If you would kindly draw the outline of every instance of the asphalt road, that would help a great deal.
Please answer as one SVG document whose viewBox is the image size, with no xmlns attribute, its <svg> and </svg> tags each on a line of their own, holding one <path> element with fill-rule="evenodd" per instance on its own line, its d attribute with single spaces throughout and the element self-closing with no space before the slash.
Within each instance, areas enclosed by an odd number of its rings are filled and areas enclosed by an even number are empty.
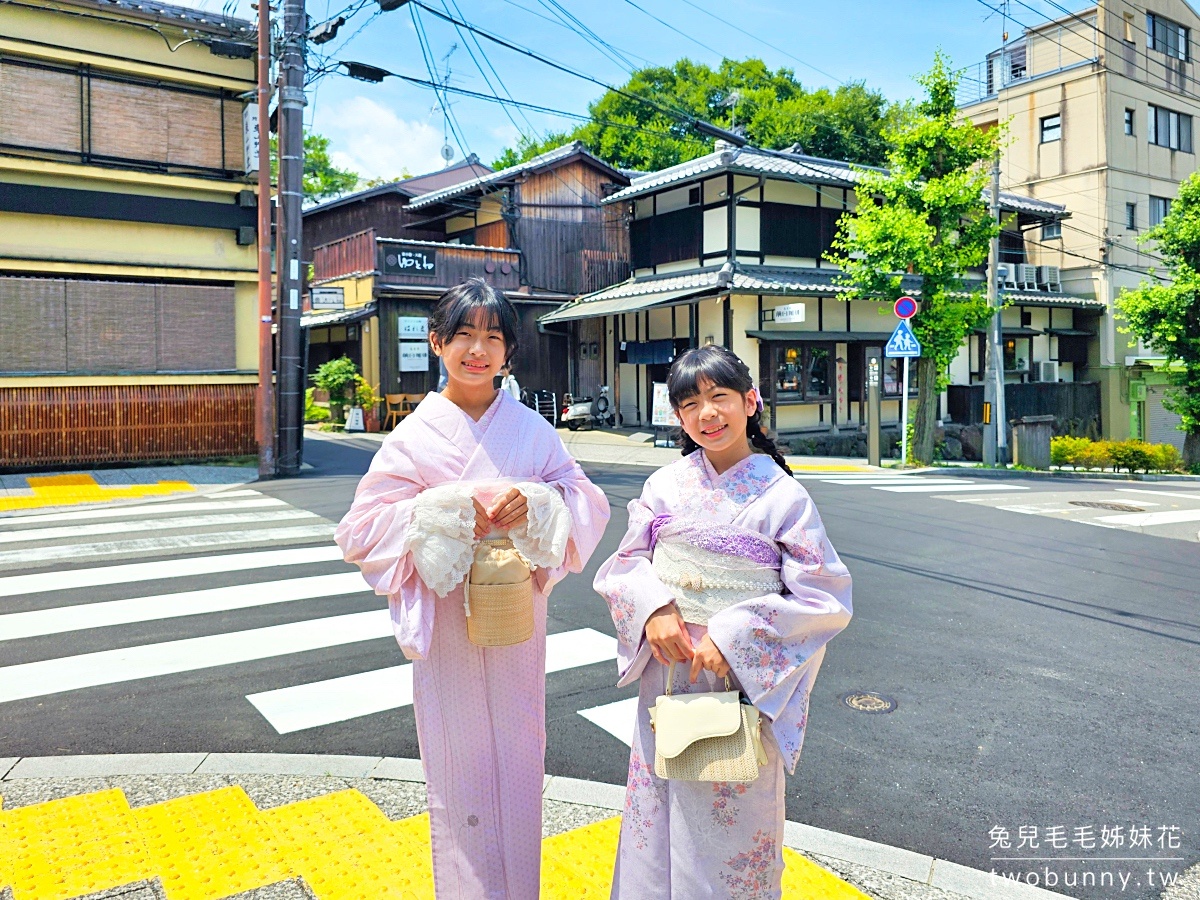
<svg viewBox="0 0 1200 900">
<path fill-rule="evenodd" d="M 1108 874 L 1126 889 L 1054 887 L 1077 897 L 1157 897 L 1145 870 L 1180 871 L 1200 859 L 1200 774 L 1196 747 L 1200 705 L 1194 686 L 1200 630 L 1200 550 L 1196 543 L 1015 512 L 955 495 L 893 493 L 864 486 L 808 483 L 834 543 L 855 578 L 854 620 L 831 644 L 813 696 L 805 750 L 787 790 L 788 818 L 989 870 Z M 245 700 L 248 694 L 401 664 L 394 642 L 381 639 L 0 703 L 0 756 L 119 752 L 224 751 L 418 755 L 411 706 L 281 735 Z M 1 667 L 86 653 L 382 609 L 381 598 L 362 593 L 135 623 L 0 641 Z M 628 747 L 578 714 L 634 695 L 615 688 L 615 665 L 606 661 L 550 675 L 547 768 L 552 773 L 623 784 Z M 587 571 L 560 584 L 550 600 L 552 634 L 587 629 L 614 634 L 606 609 L 590 589 L 592 574 L 624 533 L 626 501 L 638 494 L 648 469 L 586 466 L 613 503 L 613 521 Z M 306 460 L 315 467 L 300 479 L 255 485 L 261 493 L 334 521 L 344 512 L 377 444 L 347 440 L 306 443 Z M 3 613 L 158 594 L 180 588 L 151 582 L 0 599 Z M 897 702 L 891 714 L 866 714 L 841 704 L 845 693 L 877 691 Z M 279 574 L 217 572 L 194 581 L 205 588 L 267 580 Z M 327 561 L 289 566 L 288 578 L 344 572 L 344 563 Z M 1027 481 L 1023 504 L 1064 485 Z M 1130 829 L 1149 826 L 1150 846 L 1130 849 Z M 1121 827 L 1124 846 L 1102 847 L 1103 829 Z M 1112 484 L 1076 483 L 1072 495 L 1113 491 Z M 1038 828 L 1039 848 L 1020 847 L 1019 829 Z M 1047 856 L 1057 860 L 994 861 L 1013 856 Z M 1137 863 L 1102 859 L 1114 856 L 1152 857 Z M 1058 827 L 1067 844 L 1050 846 Z M 27 571 L 62 570 L 61 563 Z"/>
</svg>

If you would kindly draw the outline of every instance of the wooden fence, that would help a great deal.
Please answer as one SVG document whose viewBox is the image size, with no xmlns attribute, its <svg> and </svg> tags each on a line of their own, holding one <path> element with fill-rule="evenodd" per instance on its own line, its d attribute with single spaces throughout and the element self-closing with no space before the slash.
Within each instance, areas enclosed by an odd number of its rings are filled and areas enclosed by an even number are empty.
<svg viewBox="0 0 1200 900">
<path fill-rule="evenodd" d="M 0 469 L 28 469 L 53 465 L 159 461 L 244 455 L 256 453 L 254 413 L 255 384 L 180 385 L 172 384 L 0 388 Z"/>
<path fill-rule="evenodd" d="M 1026 416 L 1043 415 L 1055 415 L 1055 433 L 1099 437 L 1101 421 L 1100 385 L 1096 382 L 1034 382 L 1021 384 L 1007 384 L 1005 388 L 1005 416 L 1009 421 Z M 952 385 L 947 389 L 948 411 L 952 421 L 959 424 L 978 425 L 983 423 L 984 385 Z"/>
</svg>

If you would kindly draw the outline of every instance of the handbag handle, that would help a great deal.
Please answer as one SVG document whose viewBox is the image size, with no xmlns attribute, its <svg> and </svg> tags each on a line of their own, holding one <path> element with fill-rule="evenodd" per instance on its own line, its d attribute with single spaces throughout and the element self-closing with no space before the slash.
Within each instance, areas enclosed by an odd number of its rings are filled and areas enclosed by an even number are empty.
<svg viewBox="0 0 1200 900">
<path fill-rule="evenodd" d="M 676 663 L 673 659 L 669 665 L 666 686 L 666 696 L 672 696 L 673 673 L 675 668 Z M 733 690 L 729 675 L 727 674 L 724 678 L 726 690 L 729 691 Z"/>
</svg>

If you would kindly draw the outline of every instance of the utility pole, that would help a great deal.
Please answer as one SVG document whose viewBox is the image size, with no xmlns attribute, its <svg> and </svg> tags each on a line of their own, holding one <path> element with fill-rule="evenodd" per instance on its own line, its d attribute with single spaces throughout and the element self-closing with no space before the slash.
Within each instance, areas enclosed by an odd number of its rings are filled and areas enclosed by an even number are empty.
<svg viewBox="0 0 1200 900">
<path fill-rule="evenodd" d="M 277 268 L 280 290 L 278 323 L 279 327 L 278 388 L 278 472 L 283 476 L 299 475 L 302 458 L 302 426 L 304 375 L 300 349 L 300 295 L 302 287 L 301 250 L 303 156 L 303 127 L 306 21 L 304 0 L 284 0 L 284 22 L 279 109 L 279 220 L 283 230 L 277 257 Z"/>
<path fill-rule="evenodd" d="M 260 0 L 258 7 L 258 48 L 257 128 L 258 146 L 257 200 L 258 284 L 259 379 L 256 394 L 256 438 L 259 450 L 259 478 L 272 478 L 276 473 L 275 418 L 273 371 L 271 242 L 271 189 L 269 133 L 270 73 L 271 35 L 270 31 L 269 0 Z"/>
<path fill-rule="evenodd" d="M 990 241 L 987 274 L 987 303 L 994 311 L 988 326 L 984 392 L 985 412 L 983 451 L 984 463 L 988 465 L 1006 464 L 1007 460 L 1007 438 L 1005 422 L 1004 368 L 1001 344 L 1001 299 L 999 295 L 999 233 Z M 998 150 L 993 162 L 990 198 L 990 210 L 994 221 L 1000 225 L 1000 159 Z"/>
</svg>

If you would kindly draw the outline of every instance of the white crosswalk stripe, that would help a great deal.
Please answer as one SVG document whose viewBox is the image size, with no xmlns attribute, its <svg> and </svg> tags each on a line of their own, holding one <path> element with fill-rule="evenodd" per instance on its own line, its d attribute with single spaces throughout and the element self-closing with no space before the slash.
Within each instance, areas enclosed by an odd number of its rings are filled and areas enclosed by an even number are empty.
<svg viewBox="0 0 1200 900">
<path fill-rule="evenodd" d="M 632 746 L 633 733 L 638 707 L 638 697 L 633 697 L 579 711 L 580 715 L 627 745 Z"/>
<path fill-rule="evenodd" d="M 280 735 L 357 720 L 409 707 L 413 702 L 412 665 L 407 663 L 358 672 L 329 654 L 313 656 L 314 652 L 381 641 L 369 655 L 400 660 L 386 599 L 377 596 L 331 541 L 334 524 L 251 489 L 188 498 L 0 518 L 0 566 L 19 571 L 0 575 L 0 662 L 0 705 L 133 682 L 228 669 L 202 683 L 261 676 L 262 668 L 244 669 L 245 664 L 274 660 L 275 681 L 295 666 L 319 665 L 321 680 L 290 679 L 298 683 L 272 690 L 242 689 L 247 717 L 268 723 Z M 549 675 L 616 660 L 617 640 L 588 627 L 549 635 L 546 668 Z M 23 573 L 18 568 L 49 563 L 77 567 L 48 572 Z M 152 560 L 132 562 L 111 558 L 131 551 Z M 144 624 L 161 623 L 151 632 L 160 638 L 146 644 Z M 249 618 L 268 608 L 273 625 Z M 108 586 L 103 599 L 90 599 L 87 590 Z M 616 670 L 606 671 L 601 684 L 611 686 Z M 313 616 L 314 602 L 324 602 L 323 615 Z M 60 644 L 36 642 L 46 638 L 68 641 Z M 345 656 L 360 661 L 362 650 Z M 207 633 L 220 621 L 221 633 Z M 321 540 L 315 547 L 293 545 Z M 202 556 L 209 549 L 228 551 Z"/>
<path fill-rule="evenodd" d="M 795 476 L 799 481 L 824 483 L 844 486 L 863 487 L 891 493 L 920 494 L 942 494 L 972 492 L 995 492 L 1026 491 L 1028 487 L 991 481 L 977 482 L 964 477 L 941 475 L 929 473 L 915 474 L 882 471 L 878 472 L 848 473 L 838 472 L 798 472 Z"/>
</svg>

